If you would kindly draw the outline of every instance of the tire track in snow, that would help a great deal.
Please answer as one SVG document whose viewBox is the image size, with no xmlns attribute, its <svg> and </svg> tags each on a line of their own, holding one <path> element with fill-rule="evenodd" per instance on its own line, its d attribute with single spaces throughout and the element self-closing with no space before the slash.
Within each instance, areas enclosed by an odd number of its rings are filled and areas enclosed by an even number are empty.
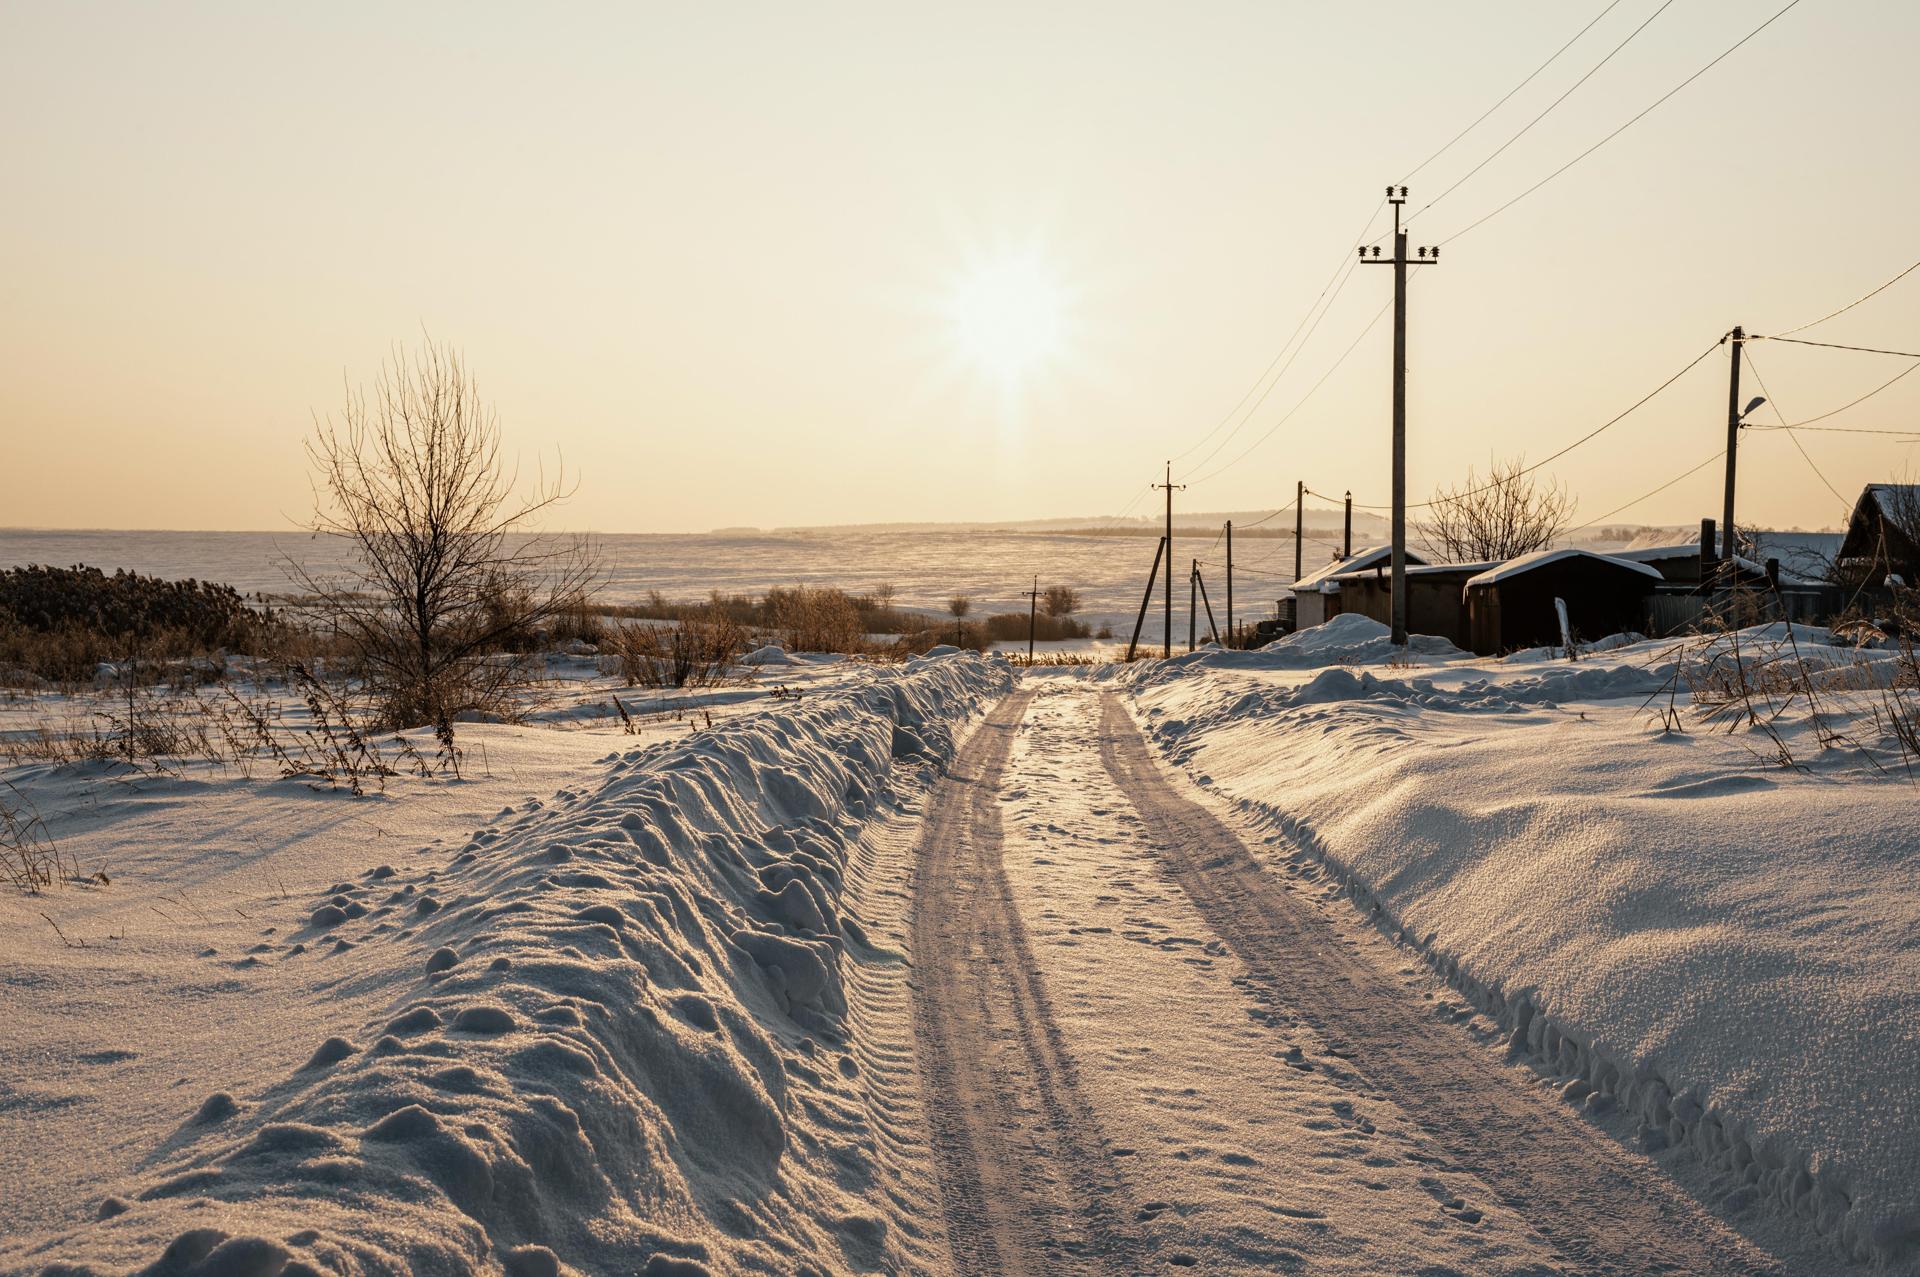
<svg viewBox="0 0 1920 1277">
<path fill-rule="evenodd" d="M 1514 1085 L 1511 1074 L 1482 1047 L 1431 1018 L 1431 1008 L 1416 1002 L 1384 971 L 1349 949 L 1335 929 L 1268 875 L 1237 835 L 1195 799 L 1173 787 L 1154 759 L 1144 738 L 1115 693 L 1101 693 L 1101 760 L 1143 818 L 1157 854 L 1211 926 L 1248 968 L 1313 1029 L 1351 1055 L 1351 1065 L 1418 1121 L 1438 1148 L 1481 1179 L 1587 1274 L 1685 1273 L 1698 1275 L 1776 1273 L 1780 1266 L 1686 1197 L 1657 1167 L 1633 1155 L 1553 1101 Z"/>
<path fill-rule="evenodd" d="M 1000 783 L 1013 742 L 1034 693 L 1012 693 L 973 733 L 930 798 L 915 868 L 913 942 L 917 990 L 915 1024 L 928 1118 L 956 1272 L 975 1274 L 1087 1273 L 1137 1269 L 1145 1245 L 1128 1223 L 1131 1199 L 1099 1132 L 1061 1038 L 1001 861 Z"/>
</svg>

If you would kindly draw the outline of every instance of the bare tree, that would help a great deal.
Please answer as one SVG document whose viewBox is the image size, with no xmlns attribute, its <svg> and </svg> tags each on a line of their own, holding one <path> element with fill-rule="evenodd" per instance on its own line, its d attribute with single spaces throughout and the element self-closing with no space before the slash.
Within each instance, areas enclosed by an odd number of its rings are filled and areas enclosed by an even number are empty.
<svg viewBox="0 0 1920 1277">
<path fill-rule="evenodd" d="M 963 619 L 971 611 L 972 601 L 970 597 L 965 595 L 955 595 L 948 600 L 947 607 L 956 620 L 956 646 L 964 646 Z"/>
<path fill-rule="evenodd" d="M 585 540 L 533 535 L 535 517 L 572 494 L 562 475 L 539 476 L 525 492 L 501 460 L 498 423 L 456 351 L 427 339 L 412 354 L 397 346 L 371 391 L 349 389 L 341 420 L 317 420 L 308 447 L 315 497 L 314 531 L 348 541 L 354 563 L 342 578 L 325 577 L 301 563 L 288 563 L 289 572 L 348 643 L 375 697 L 382 727 L 436 726 L 450 748 L 454 718 L 471 710 L 512 716 L 514 694 L 530 673 L 523 652 L 541 626 L 583 598 L 595 583 L 597 569 Z"/>
<path fill-rule="evenodd" d="M 1055 618 L 1069 616 L 1079 609 L 1080 601 L 1077 592 L 1070 587 L 1061 585 L 1047 587 L 1041 598 L 1041 608 L 1048 617 Z"/>
<path fill-rule="evenodd" d="M 1462 486 L 1436 489 L 1426 519 L 1416 521 L 1416 530 L 1424 546 L 1445 561 L 1458 562 L 1505 560 L 1548 547 L 1567 527 L 1576 503 L 1563 487 L 1550 479 L 1536 478 L 1520 458 L 1492 464 L 1484 480 L 1471 468 Z"/>
</svg>

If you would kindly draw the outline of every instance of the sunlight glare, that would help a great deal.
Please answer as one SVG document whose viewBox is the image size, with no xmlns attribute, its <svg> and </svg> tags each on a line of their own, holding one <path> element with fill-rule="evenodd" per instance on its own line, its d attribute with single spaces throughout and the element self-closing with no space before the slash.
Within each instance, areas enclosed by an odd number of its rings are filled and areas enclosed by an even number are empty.
<svg viewBox="0 0 1920 1277">
<path fill-rule="evenodd" d="M 977 369 L 1006 384 L 1016 383 L 1062 355 L 1067 325 L 1067 291 L 1059 275 L 1039 253 L 1028 252 L 975 263 L 951 286 L 946 309 L 960 355 Z"/>
</svg>

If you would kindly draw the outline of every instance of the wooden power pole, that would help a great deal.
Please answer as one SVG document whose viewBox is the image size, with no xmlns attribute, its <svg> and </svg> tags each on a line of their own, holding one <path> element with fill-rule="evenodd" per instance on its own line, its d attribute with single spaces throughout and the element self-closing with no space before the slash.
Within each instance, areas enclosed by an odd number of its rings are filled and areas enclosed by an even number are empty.
<svg viewBox="0 0 1920 1277">
<path fill-rule="evenodd" d="M 1353 553 L 1352 542 L 1352 499 L 1350 490 L 1345 492 L 1344 505 L 1344 523 L 1342 560 L 1351 558 Z"/>
<path fill-rule="evenodd" d="M 1035 650 L 1035 635 L 1037 608 L 1037 600 L 1040 594 L 1038 588 L 1036 574 L 1032 590 L 1029 592 L 1030 606 L 1029 635 L 1029 668 L 1033 665 Z"/>
<path fill-rule="evenodd" d="M 1728 336 L 1731 351 L 1723 515 L 1720 538 L 1720 559 L 1731 580 L 1731 563 L 1736 553 L 1735 522 L 1735 496 L 1739 432 L 1742 416 L 1740 409 L 1740 372 L 1743 355 L 1744 332 L 1741 326 L 1735 325 Z"/>
<path fill-rule="evenodd" d="M 1303 567 L 1303 533 L 1304 481 L 1297 481 L 1295 505 L 1296 514 L 1295 527 L 1294 579 L 1296 583 L 1301 578 Z"/>
<path fill-rule="evenodd" d="M 1394 209 L 1394 246 L 1392 258 L 1381 259 L 1378 246 L 1360 248 L 1362 264 L 1382 264 L 1394 267 L 1394 307 L 1392 397 L 1391 629 L 1390 642 L 1401 647 L 1407 643 L 1406 542 L 1406 484 L 1405 463 L 1406 441 L 1405 397 L 1406 381 L 1406 289 L 1408 265 L 1437 264 L 1437 247 L 1420 247 L 1414 260 L 1407 257 L 1407 233 L 1401 224 L 1401 211 L 1407 197 L 1407 186 L 1387 186 L 1387 197 Z"/>
<path fill-rule="evenodd" d="M 1173 527 L 1172 496 L 1175 489 L 1184 489 L 1185 485 L 1172 485 L 1169 460 L 1166 470 L 1166 482 L 1150 486 L 1166 490 L 1164 613 L 1163 657 L 1171 657 L 1173 632 L 1173 582 L 1172 577 L 1173 545 Z"/>
<path fill-rule="evenodd" d="M 1233 646 L 1233 554 L 1232 537 L 1233 525 L 1230 519 L 1225 522 L 1225 557 L 1226 587 L 1225 604 L 1227 639 L 1227 646 Z"/>
<path fill-rule="evenodd" d="M 1198 604 L 1197 595 L 1198 571 L 1198 559 L 1191 560 L 1189 584 L 1190 588 L 1188 651 L 1192 652 L 1196 649 Z"/>
</svg>

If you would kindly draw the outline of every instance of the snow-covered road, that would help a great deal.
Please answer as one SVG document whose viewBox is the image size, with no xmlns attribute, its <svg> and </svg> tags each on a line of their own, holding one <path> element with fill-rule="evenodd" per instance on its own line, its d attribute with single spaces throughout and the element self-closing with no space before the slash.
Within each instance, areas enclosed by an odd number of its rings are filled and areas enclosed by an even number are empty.
<svg viewBox="0 0 1920 1277">
<path fill-rule="evenodd" d="M 1765 1273 L 1785 1268 L 1699 1206 L 1658 1167 L 1579 1116 L 1505 1056 L 1495 1034 L 1325 886 L 1265 870 L 1236 833 L 1158 764 L 1120 699 L 1074 678 L 1009 696 L 966 744 L 929 804 L 918 856 L 914 927 L 919 1057 L 956 1272 L 1137 1272 L 1173 1265 L 1213 1272 L 1420 1273 Z"/>
</svg>

